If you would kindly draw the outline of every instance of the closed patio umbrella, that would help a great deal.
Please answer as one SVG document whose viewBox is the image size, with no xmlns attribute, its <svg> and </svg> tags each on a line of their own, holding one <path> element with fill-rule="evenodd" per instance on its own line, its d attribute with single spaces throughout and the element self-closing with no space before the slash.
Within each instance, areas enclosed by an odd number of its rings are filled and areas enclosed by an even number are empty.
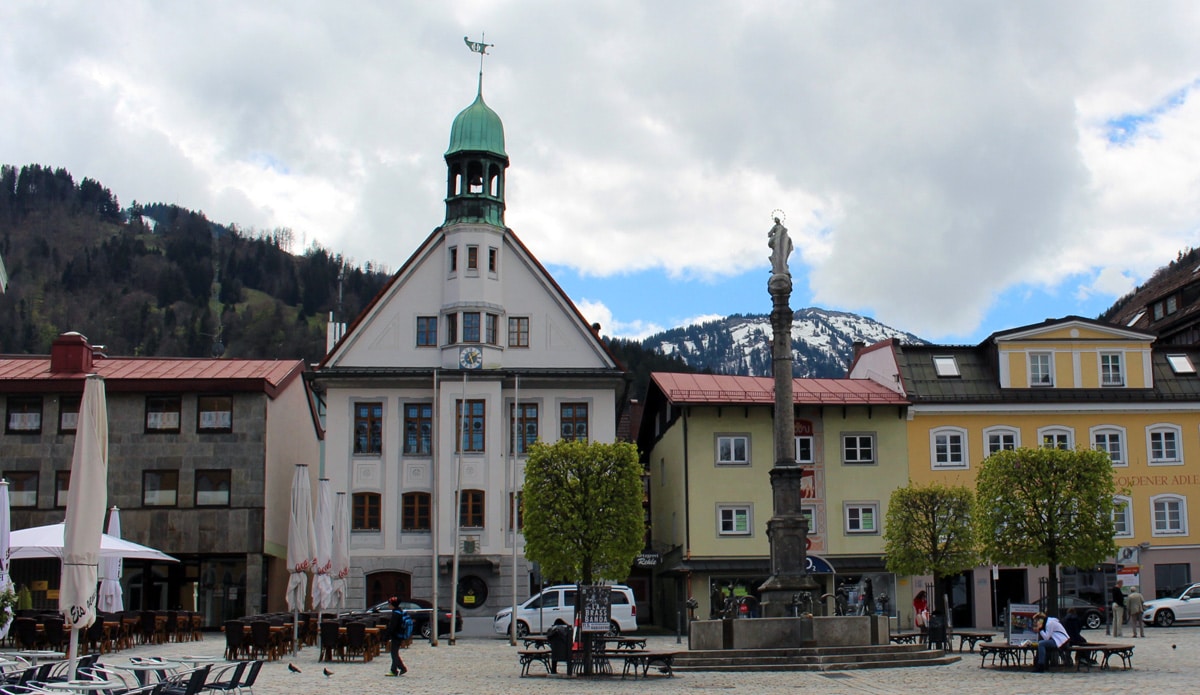
<svg viewBox="0 0 1200 695">
<path fill-rule="evenodd" d="M 346 582 L 349 572 L 349 553 L 348 542 L 349 520 L 345 492 L 337 492 L 334 507 L 334 516 L 332 558 L 333 565 L 332 569 L 334 597 L 332 607 L 344 607 L 347 589 Z"/>
<path fill-rule="evenodd" d="M 79 635 L 95 620 L 98 568 L 104 512 L 107 505 L 108 425 L 104 379 L 98 375 L 87 375 L 79 413 L 72 460 L 66 512 L 59 603 L 65 622 L 73 628 L 68 648 L 70 677 L 74 679 Z"/>
<path fill-rule="evenodd" d="M 332 564 L 333 522 L 333 502 L 331 482 L 325 478 L 318 480 L 317 505 L 314 525 L 316 565 L 311 592 L 313 609 L 319 611 L 332 607 L 333 603 Z"/>
<path fill-rule="evenodd" d="M 315 564 L 315 543 L 312 516 L 311 485 L 309 479 L 308 465 L 296 464 L 293 483 L 287 554 L 288 571 L 290 575 L 285 597 L 288 607 L 294 614 L 294 633 L 293 646 L 298 644 L 298 614 L 304 607 L 307 590 L 306 581 L 308 572 L 312 570 Z"/>
<path fill-rule="evenodd" d="M 13 584 L 10 573 L 9 545 L 10 529 L 10 510 L 9 483 L 5 480 L 0 480 L 0 592 L 8 591 L 13 589 Z M 0 629 L 0 639 L 5 638 L 11 626 L 14 613 L 10 606 L 6 611 L 6 615 L 0 616 L 0 620 L 6 621 Z"/>
<path fill-rule="evenodd" d="M 106 557 L 102 555 L 103 559 L 100 570 L 99 609 L 106 612 L 118 612 L 124 610 L 122 589 L 120 583 L 122 571 L 122 561 L 120 557 Z M 116 538 L 121 537 L 119 510 L 115 505 L 110 511 L 107 535 Z"/>
</svg>

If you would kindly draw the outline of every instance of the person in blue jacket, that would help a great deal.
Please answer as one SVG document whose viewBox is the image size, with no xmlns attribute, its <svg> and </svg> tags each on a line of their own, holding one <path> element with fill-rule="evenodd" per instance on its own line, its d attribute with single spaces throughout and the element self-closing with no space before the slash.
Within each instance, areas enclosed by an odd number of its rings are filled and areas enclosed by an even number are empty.
<svg viewBox="0 0 1200 695">
<path fill-rule="evenodd" d="M 411 637 L 413 628 L 413 619 L 399 605 L 399 597 L 393 596 L 388 599 L 392 610 L 387 629 L 387 633 L 390 639 L 391 667 L 388 676 L 397 676 L 405 674 L 408 670 L 399 656 L 399 651 Z"/>
</svg>

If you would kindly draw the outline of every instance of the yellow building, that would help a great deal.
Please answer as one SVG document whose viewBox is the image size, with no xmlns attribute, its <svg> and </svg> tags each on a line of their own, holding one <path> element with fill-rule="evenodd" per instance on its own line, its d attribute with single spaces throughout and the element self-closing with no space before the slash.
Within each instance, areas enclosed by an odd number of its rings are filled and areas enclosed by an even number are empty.
<svg viewBox="0 0 1200 695">
<path fill-rule="evenodd" d="M 1200 496 L 1200 380 L 1195 369 L 1196 350 L 1174 346 L 1155 346 L 1155 335 L 1076 317 L 1067 317 L 996 333 L 977 346 L 911 346 L 888 340 L 858 351 L 849 376 L 875 379 L 882 384 L 898 385 L 910 402 L 907 415 L 909 476 L 916 482 L 974 486 L 980 462 L 994 451 L 1025 446 L 1092 447 L 1108 451 L 1113 460 L 1120 507 L 1115 517 L 1119 555 L 1102 568 L 1063 568 L 1064 592 L 1102 604 L 1119 571 L 1126 585 L 1138 584 L 1148 599 L 1193 580 L 1200 565 L 1196 539 L 1188 523 L 1188 500 Z M 1045 568 L 979 568 L 956 578 L 952 591 L 955 625 L 990 626 L 1005 602 L 1033 602 L 1043 595 L 1039 580 L 1045 577 Z"/>
<path fill-rule="evenodd" d="M 663 556 L 656 578 L 655 606 L 682 606 L 689 597 L 696 600 L 695 617 L 706 618 L 721 608 L 727 597 L 753 596 L 769 575 L 767 524 L 773 511 L 770 471 L 774 465 L 773 434 L 774 387 L 772 378 L 656 373 L 651 380 L 641 422 L 639 444 L 649 475 L 652 547 Z M 810 514 L 809 569 L 829 594 L 844 586 L 852 609 L 868 579 L 876 600 L 873 609 L 895 615 L 896 580 L 884 567 L 881 525 L 892 490 L 907 483 L 905 400 L 896 390 L 865 379 L 797 379 L 792 382 L 796 421 L 796 464 L 804 468 L 803 506 Z M 655 621 L 672 628 L 675 610 L 666 610 Z M 754 600 L 746 600 L 746 612 L 754 612 Z"/>
</svg>

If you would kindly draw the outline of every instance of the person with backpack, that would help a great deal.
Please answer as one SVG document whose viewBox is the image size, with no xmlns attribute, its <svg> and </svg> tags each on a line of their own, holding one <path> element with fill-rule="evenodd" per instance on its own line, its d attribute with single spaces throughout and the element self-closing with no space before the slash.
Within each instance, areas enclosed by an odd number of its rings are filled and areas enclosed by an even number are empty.
<svg viewBox="0 0 1200 695">
<path fill-rule="evenodd" d="M 407 612 L 400 608 L 398 596 L 391 596 L 388 601 L 391 607 L 392 611 L 387 628 L 387 633 L 390 639 L 391 666 L 390 672 L 385 675 L 394 677 L 405 674 L 407 669 L 399 655 L 399 650 L 411 640 L 414 622 Z"/>
</svg>

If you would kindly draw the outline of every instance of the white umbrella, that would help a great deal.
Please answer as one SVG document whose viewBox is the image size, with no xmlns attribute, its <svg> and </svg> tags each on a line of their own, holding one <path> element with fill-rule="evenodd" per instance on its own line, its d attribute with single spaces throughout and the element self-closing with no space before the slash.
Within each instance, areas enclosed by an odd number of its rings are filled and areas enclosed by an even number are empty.
<svg viewBox="0 0 1200 695">
<path fill-rule="evenodd" d="M 334 517 L 332 555 L 333 566 L 331 572 L 333 579 L 333 589 L 334 595 L 332 607 L 344 607 L 347 590 L 346 582 L 349 572 L 349 556 L 348 537 L 349 523 L 345 492 L 337 492 L 334 507 Z"/>
<path fill-rule="evenodd" d="M 299 611 L 303 609 L 305 602 L 307 573 L 313 569 L 316 563 L 315 552 L 315 542 L 312 518 L 311 485 L 309 480 L 308 465 L 297 463 L 293 483 L 287 555 L 288 570 L 290 575 L 285 597 L 288 607 L 294 614 L 293 655 L 298 649 L 299 633 Z"/>
<path fill-rule="evenodd" d="M 100 569 L 99 610 L 112 613 L 124 610 L 123 601 L 123 596 L 120 583 L 122 572 L 122 561 L 120 557 L 105 557 L 102 553 L 103 560 Z M 110 511 L 107 535 L 114 538 L 121 538 L 120 524 L 119 509 L 114 506 Z M 103 547 L 103 538 L 100 545 Z"/>
<path fill-rule="evenodd" d="M 78 636 L 94 622 L 97 596 L 97 584 L 102 528 L 107 500 L 108 426 L 104 379 L 95 374 L 87 376 L 79 412 L 68 494 L 59 599 L 60 611 L 72 629 L 69 645 L 69 678 L 75 677 Z"/>
<path fill-rule="evenodd" d="M 64 558 L 64 546 L 65 524 L 60 523 L 12 531 L 10 535 L 10 559 L 51 558 Z M 103 533 L 100 537 L 100 547 L 99 554 L 101 558 L 137 559 L 176 562 L 177 559 L 156 549 Z"/>
<path fill-rule="evenodd" d="M 13 589 L 13 584 L 10 573 L 9 543 L 10 529 L 10 510 L 9 483 L 5 480 L 0 480 L 0 592 L 8 591 Z M 11 606 L 6 609 L 6 615 L 0 617 L 5 621 L 0 630 L 0 639 L 6 638 L 12 623 L 13 611 Z"/>
<path fill-rule="evenodd" d="M 318 481 L 317 504 L 314 527 L 316 559 L 315 572 L 311 590 L 313 609 L 319 611 L 333 606 L 332 565 L 333 519 L 333 504 L 331 484 L 329 480 L 323 478 Z"/>
</svg>

